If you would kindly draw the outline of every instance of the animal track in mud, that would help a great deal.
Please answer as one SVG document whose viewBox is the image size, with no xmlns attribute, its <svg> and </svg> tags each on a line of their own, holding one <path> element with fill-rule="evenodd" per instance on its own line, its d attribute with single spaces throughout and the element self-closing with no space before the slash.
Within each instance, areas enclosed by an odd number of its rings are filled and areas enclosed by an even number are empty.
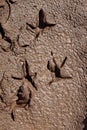
<svg viewBox="0 0 87 130">
<path fill-rule="evenodd" d="M 0 34 L 1 34 L 3 40 L 4 40 L 9 43 L 9 46 L 8 47 L 5 47 L 5 46 L 1 45 L 0 46 L 2 50 L 6 52 L 11 51 L 14 52 L 16 54 L 16 49 L 18 49 L 18 48 L 25 48 L 29 46 L 28 44 L 27 45 L 25 44 L 25 45 L 20 45 L 19 37 L 20 38 L 20 33 L 21 33 L 22 27 L 19 29 L 20 32 L 15 39 L 11 39 L 11 37 L 10 36 L 7 36 L 7 34 L 6 34 L 6 30 L 4 29 L 3 24 L 0 23 Z M 15 49 L 15 48 L 17 48 Z"/>
<path fill-rule="evenodd" d="M 35 28 L 32 24 L 26 23 L 26 28 L 28 31 L 28 25 L 33 33 L 35 30 L 35 35 L 36 33 L 35 38 L 36 39 L 37 39 L 41 32 L 42 34 L 44 30 L 44 29 L 48 27 L 52 27 L 56 25 L 55 23 L 51 23 L 47 21 L 45 13 L 42 8 L 41 10 L 40 8 L 39 15 L 39 19 L 38 26 L 37 24 Z"/>
<path fill-rule="evenodd" d="M 69 79 L 73 78 L 69 76 L 65 76 L 61 74 L 61 70 L 65 63 L 67 59 L 67 57 L 65 57 L 60 67 L 58 65 L 53 55 L 53 52 L 51 52 L 52 58 L 53 58 L 51 63 L 51 61 L 48 61 L 47 66 L 48 70 L 51 72 L 52 76 L 52 81 L 49 82 L 49 86 L 52 82 L 57 81 L 60 79 Z M 53 62 L 53 63 L 52 64 L 52 62 Z M 54 76 L 55 76 L 55 77 L 54 78 Z"/>
<path fill-rule="evenodd" d="M 36 78 L 37 74 L 38 73 L 32 73 L 30 70 L 27 60 L 25 58 L 25 60 L 22 67 L 23 73 L 22 77 L 21 78 L 12 76 L 13 79 L 22 80 L 23 79 L 27 79 L 29 83 L 30 82 L 31 83 L 33 87 L 37 90 L 37 86 L 35 84 L 34 79 Z M 33 80 L 32 78 L 33 76 Z"/>
<path fill-rule="evenodd" d="M 32 94 L 34 94 L 34 91 L 37 90 L 37 86 L 34 81 L 36 77 L 37 73 L 32 73 L 30 70 L 27 60 L 25 58 L 25 60 L 22 67 L 23 71 L 23 74 L 21 78 L 20 77 L 16 77 L 12 76 L 13 79 L 20 80 L 22 81 L 22 85 L 20 86 L 17 92 L 17 95 L 15 95 L 19 98 L 14 102 L 12 103 L 11 108 L 11 116 L 13 120 L 15 120 L 15 116 L 14 112 L 15 114 L 15 109 L 18 107 L 22 107 L 26 108 L 28 105 L 28 109 L 30 107 L 30 103 L 32 98 Z"/>
<path fill-rule="evenodd" d="M 34 81 L 35 77 L 36 79 L 37 73 L 36 72 L 34 73 L 31 72 L 27 61 L 26 59 L 25 62 L 23 69 L 24 67 L 23 71 L 25 68 L 25 76 L 24 74 L 25 79 L 26 79 L 31 83 L 33 87 L 37 90 L 37 87 Z M 33 80 L 32 78 L 33 75 Z"/>
<path fill-rule="evenodd" d="M 30 88 L 29 87 L 29 83 L 28 85 L 27 81 L 24 81 L 23 83 L 19 88 L 17 92 L 17 96 L 16 94 L 17 98 L 17 100 L 11 104 L 11 116 L 14 122 L 15 120 L 15 109 L 19 107 L 21 107 L 26 108 L 26 109 L 30 107 L 30 105 L 32 97 L 32 92 Z"/>
<path fill-rule="evenodd" d="M 14 47 L 14 43 L 13 39 L 12 41 L 10 37 L 6 35 L 5 30 L 0 22 L 0 31 L 2 38 L 3 39 L 7 42 L 9 43 L 9 47 L 6 49 L 1 45 L 2 50 L 4 51 L 8 51 L 10 49 L 12 52 Z"/>
</svg>

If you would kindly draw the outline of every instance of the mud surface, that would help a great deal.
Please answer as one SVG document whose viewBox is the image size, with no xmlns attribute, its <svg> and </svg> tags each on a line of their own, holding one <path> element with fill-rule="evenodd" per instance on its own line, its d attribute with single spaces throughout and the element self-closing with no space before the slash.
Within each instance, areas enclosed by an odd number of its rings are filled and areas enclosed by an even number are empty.
<svg viewBox="0 0 87 130">
<path fill-rule="evenodd" d="M 0 130 L 86 130 L 87 128 L 87 93 L 87 0 L 54 0 L 56 1 L 50 0 L 19 0 L 13 1 L 7 0 L 0 0 L 0 80 L 2 81 L 0 84 Z M 11 105 L 17 101 L 17 92 L 19 88 L 22 84 L 22 80 L 16 80 L 11 76 L 17 77 L 21 77 L 23 73 L 22 66 L 25 59 L 26 59 L 30 69 L 32 73 L 38 73 L 34 81 L 37 86 L 37 90 L 32 86 L 31 86 L 34 91 L 32 91 L 31 103 L 27 110 L 19 104 L 19 108 L 15 108 L 15 120 L 14 122 L 11 116 Z M 67 57 L 67 60 L 61 70 L 62 75 L 71 76 L 71 79 L 60 79 L 55 82 L 52 82 L 49 86 L 49 82 L 53 79 L 51 73 L 47 67 L 48 60 L 52 60 L 51 50 L 52 51 L 58 65 L 60 66 L 65 57 Z M 47 27 L 40 32 L 36 39 L 36 32 L 39 30 L 34 30 L 25 24 L 28 23 L 35 27 L 38 25 L 39 17 L 39 12 L 42 7 L 46 15 L 46 18 L 49 23 L 55 23 L 56 25 L 52 27 Z"/>
</svg>

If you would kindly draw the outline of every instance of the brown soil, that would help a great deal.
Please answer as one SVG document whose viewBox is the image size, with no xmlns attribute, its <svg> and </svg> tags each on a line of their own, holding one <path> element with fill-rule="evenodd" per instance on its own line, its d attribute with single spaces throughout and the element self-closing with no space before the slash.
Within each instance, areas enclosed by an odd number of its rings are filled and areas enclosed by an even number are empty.
<svg viewBox="0 0 87 130">
<path fill-rule="evenodd" d="M 87 103 L 86 99 L 87 97 L 87 0 L 43 0 L 16 0 L 16 2 L 12 3 L 8 0 L 0 0 L 0 23 L 3 31 L 0 30 L 0 79 L 2 79 L 4 72 L 4 77 L 0 86 L 0 130 L 87 130 L 87 119 L 86 115 Z M 22 63 L 26 57 L 26 59 L 32 72 L 37 72 L 37 76 L 35 82 L 37 85 L 37 89 L 33 94 L 32 92 L 33 97 L 32 97 L 30 106 L 28 110 L 20 107 L 15 110 L 15 121 L 12 120 L 11 115 L 10 107 L 12 103 L 16 100 L 17 96 L 16 95 L 17 91 L 22 83 L 21 81 L 13 79 L 11 76 L 21 77 L 22 73 Z M 67 55 L 67 60 L 63 67 L 61 72 L 63 75 L 67 75 L 72 77 L 72 79 L 62 79 L 49 85 L 49 82 L 52 80 L 51 73 L 47 68 L 48 60 L 52 60 L 51 51 L 52 51 L 57 62 L 59 66 Z M 46 15 L 47 21 L 51 23 L 56 23 L 56 25 L 52 27 L 48 27 L 44 29 L 43 33 L 41 33 L 35 40 L 36 31 L 32 32 L 31 28 L 26 27 L 26 23 L 32 24 L 32 25 L 36 26 L 39 18 L 38 13 L 41 8 L 43 9 Z M 3 30 L 6 37 L 4 38 Z"/>
</svg>

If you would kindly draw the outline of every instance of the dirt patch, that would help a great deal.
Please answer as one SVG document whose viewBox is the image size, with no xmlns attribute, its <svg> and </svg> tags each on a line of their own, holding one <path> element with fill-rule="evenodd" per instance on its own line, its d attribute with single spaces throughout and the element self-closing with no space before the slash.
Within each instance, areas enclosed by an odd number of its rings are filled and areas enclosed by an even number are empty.
<svg viewBox="0 0 87 130">
<path fill-rule="evenodd" d="M 43 0 L 35 1 L 29 0 L 18 0 L 12 2 L 11 0 L 0 0 L 0 82 L 0 114 L 1 112 L 0 121 L 0 130 L 26 130 L 75 130 L 87 130 L 87 123 L 86 119 L 87 111 L 86 113 L 87 105 L 87 43 L 87 0 L 51 0 Z M 25 87 L 23 80 L 14 79 L 12 76 L 16 77 L 21 78 L 23 74 L 23 64 L 26 60 L 28 65 L 24 70 L 24 74 L 26 75 L 26 69 L 28 75 L 28 68 L 29 65 L 29 70 L 33 73 L 37 73 L 36 77 L 34 81 L 37 87 L 37 91 L 31 84 L 33 77 L 26 76 L 24 78 L 29 81 L 30 85 L 34 91 L 29 90 L 28 100 L 25 101 L 26 93 L 22 93 L 24 88 L 22 87 L 20 96 L 21 103 L 17 104 L 18 98 L 17 94 L 20 87 L 24 85 Z M 15 120 L 12 119 L 11 110 L 11 106 L 14 102 L 20 107 L 15 109 Z M 30 102 L 28 110 L 25 109 L 26 101 Z M 57 71 L 57 79 L 55 82 L 55 75 L 53 78 L 53 73 Z M 69 76 L 69 79 L 65 78 L 61 78 L 60 75 Z M 49 67 L 47 67 L 49 60 L 51 63 Z M 58 66 L 53 68 L 54 64 Z M 59 69 L 61 66 L 61 75 Z M 48 84 L 53 80 L 52 84 Z M 52 57 L 51 51 L 54 55 Z M 32 93 L 32 97 L 30 94 L 30 91 Z M 50 26 L 51 23 L 54 26 Z M 54 56 L 55 62 L 53 59 Z"/>
</svg>

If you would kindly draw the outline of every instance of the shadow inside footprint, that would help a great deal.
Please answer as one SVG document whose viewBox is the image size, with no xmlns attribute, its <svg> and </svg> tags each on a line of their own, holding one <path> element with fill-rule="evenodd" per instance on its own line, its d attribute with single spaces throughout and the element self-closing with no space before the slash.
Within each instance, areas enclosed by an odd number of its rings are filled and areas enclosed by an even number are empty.
<svg viewBox="0 0 87 130">
<path fill-rule="evenodd" d="M 84 126 L 83 130 L 87 130 L 87 115 L 86 115 L 84 120 L 83 121 Z"/>
</svg>

